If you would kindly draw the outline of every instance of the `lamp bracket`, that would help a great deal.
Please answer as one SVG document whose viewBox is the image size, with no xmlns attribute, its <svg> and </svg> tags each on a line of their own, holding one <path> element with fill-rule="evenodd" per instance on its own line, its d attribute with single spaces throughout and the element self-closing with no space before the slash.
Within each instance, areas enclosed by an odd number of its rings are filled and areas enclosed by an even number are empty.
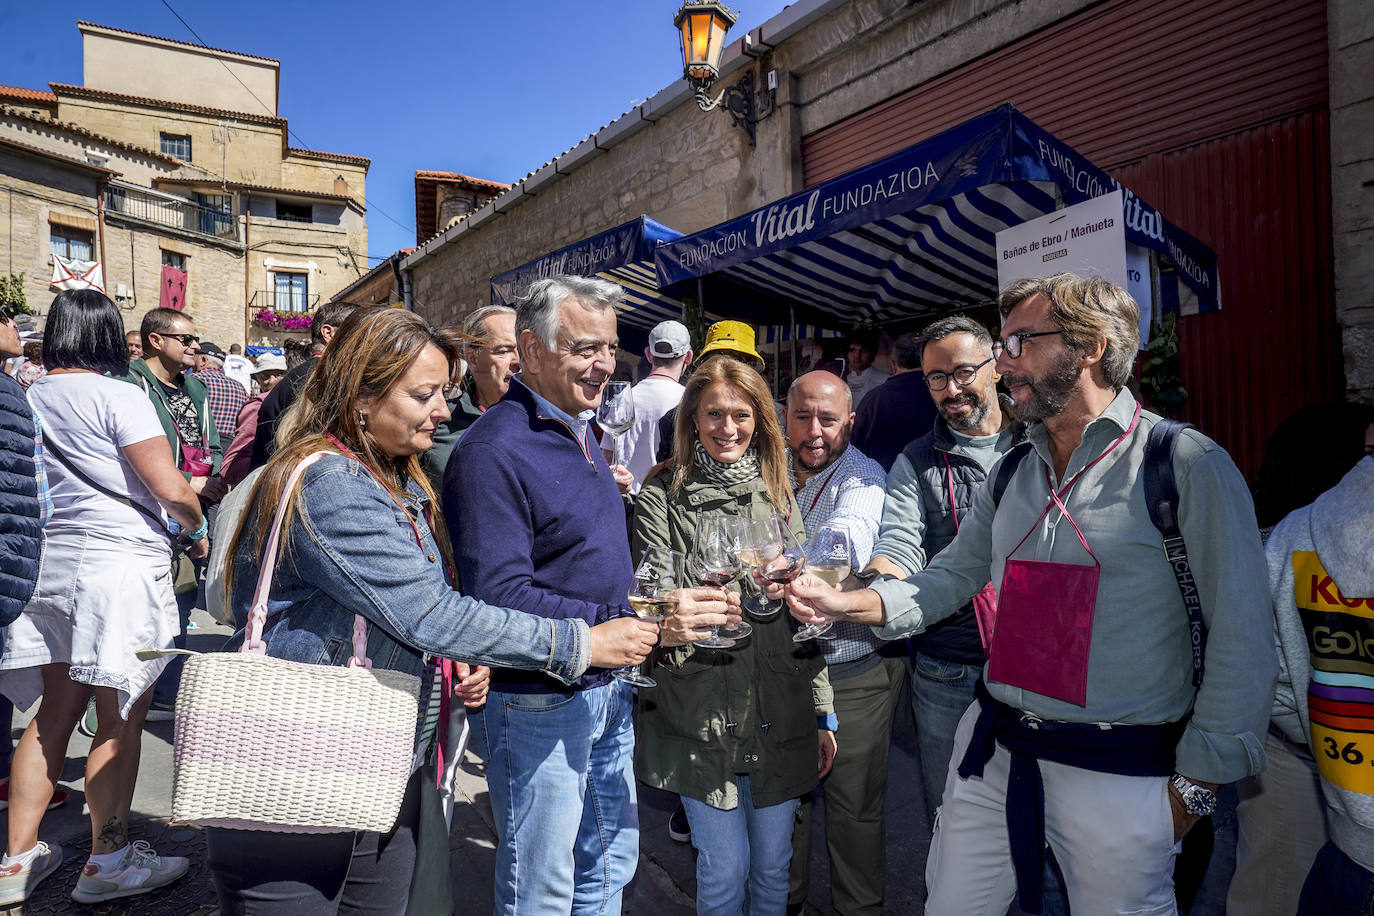
<svg viewBox="0 0 1374 916">
<path fill-rule="evenodd" d="M 756 124 L 776 111 L 776 90 L 756 91 L 754 74 L 751 69 L 743 75 L 738 82 L 726 87 L 713 99 L 708 96 L 705 89 L 699 88 L 695 96 L 696 103 L 703 112 L 721 107 L 731 115 L 732 126 L 743 128 L 748 133 L 750 149 L 756 147 Z"/>
</svg>

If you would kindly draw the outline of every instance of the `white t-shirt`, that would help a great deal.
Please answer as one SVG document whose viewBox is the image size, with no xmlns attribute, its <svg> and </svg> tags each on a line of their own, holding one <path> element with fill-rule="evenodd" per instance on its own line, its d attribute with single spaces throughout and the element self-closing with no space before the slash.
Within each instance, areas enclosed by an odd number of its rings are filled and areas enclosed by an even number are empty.
<svg viewBox="0 0 1374 916">
<path fill-rule="evenodd" d="M 241 384 L 250 395 L 252 394 L 252 374 L 254 366 L 251 360 L 241 355 L 229 354 L 224 357 L 222 371 L 226 376 Z"/>
<path fill-rule="evenodd" d="M 127 496 L 157 514 L 166 519 L 160 505 L 122 455 L 122 447 L 166 436 L 154 406 L 141 388 L 118 380 L 86 372 L 45 375 L 26 392 L 32 408 L 41 416 L 44 442 L 51 442 L 87 476 L 114 493 Z M 80 527 L 166 545 L 166 535 L 154 528 L 152 521 L 135 509 L 101 494 L 76 477 L 50 450 L 44 450 L 44 462 L 54 507 L 49 526 Z"/>
<path fill-rule="evenodd" d="M 668 377 L 651 375 L 632 388 L 635 413 L 634 426 L 623 435 L 619 450 L 624 464 L 636 478 L 631 492 L 639 491 L 648 472 L 656 464 L 655 457 L 659 442 L 658 427 L 661 418 L 681 401 L 686 387 Z"/>
</svg>

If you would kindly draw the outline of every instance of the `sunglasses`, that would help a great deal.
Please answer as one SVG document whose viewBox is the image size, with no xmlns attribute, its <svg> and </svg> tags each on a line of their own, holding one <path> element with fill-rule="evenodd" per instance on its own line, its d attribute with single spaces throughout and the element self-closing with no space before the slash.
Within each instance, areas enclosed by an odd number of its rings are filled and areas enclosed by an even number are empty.
<svg viewBox="0 0 1374 916">
<path fill-rule="evenodd" d="M 193 343 L 199 343 L 201 339 L 198 335 L 192 334 L 160 334 L 159 336 L 165 338 L 178 340 L 184 347 L 189 347 Z"/>
</svg>

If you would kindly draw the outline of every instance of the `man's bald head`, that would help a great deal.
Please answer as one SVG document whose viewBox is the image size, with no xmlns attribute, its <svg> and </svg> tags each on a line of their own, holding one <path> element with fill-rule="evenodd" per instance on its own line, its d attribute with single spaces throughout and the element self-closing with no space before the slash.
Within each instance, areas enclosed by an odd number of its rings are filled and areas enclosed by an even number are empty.
<svg viewBox="0 0 1374 916">
<path fill-rule="evenodd" d="M 793 462 L 793 470 L 800 484 L 829 466 L 840 457 L 848 446 L 853 423 L 852 396 L 847 384 L 833 373 L 819 370 L 804 374 L 795 380 L 789 389 L 787 403 L 787 439 Z"/>
<path fill-rule="evenodd" d="M 815 370 L 804 374 L 796 378 L 788 389 L 788 405 L 792 403 L 794 396 L 812 396 L 842 399 L 835 404 L 835 409 L 849 414 L 853 410 L 852 393 L 843 379 L 831 372 L 824 370 Z"/>
</svg>

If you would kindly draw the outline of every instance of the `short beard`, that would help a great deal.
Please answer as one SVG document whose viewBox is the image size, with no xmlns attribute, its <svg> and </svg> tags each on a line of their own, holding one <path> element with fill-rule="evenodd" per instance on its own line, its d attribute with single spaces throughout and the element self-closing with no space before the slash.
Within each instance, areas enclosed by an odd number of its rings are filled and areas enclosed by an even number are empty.
<svg viewBox="0 0 1374 916">
<path fill-rule="evenodd" d="M 1079 355 L 1071 351 L 1067 353 L 1038 379 L 1032 379 L 1028 376 L 1009 374 L 1002 378 L 1007 385 L 1028 384 L 1030 389 L 1030 397 L 1023 406 L 1013 401 L 1011 412 L 1018 421 L 1028 424 L 1056 416 L 1064 410 L 1078 388 L 1080 378 Z"/>
<path fill-rule="evenodd" d="M 961 417 L 952 416 L 945 412 L 942 405 L 940 412 L 950 427 L 959 430 L 966 430 L 975 428 L 981 425 L 987 417 L 991 408 L 990 400 L 981 394 L 968 394 L 973 403 L 969 412 Z M 994 391 L 993 397 L 997 397 Z"/>
<path fill-rule="evenodd" d="M 804 470 L 806 474 L 814 475 L 828 468 L 835 463 L 843 452 L 844 448 L 829 451 L 825 460 L 816 466 L 809 466 L 802 458 L 799 450 L 790 450 L 792 459 L 798 467 Z"/>
</svg>

